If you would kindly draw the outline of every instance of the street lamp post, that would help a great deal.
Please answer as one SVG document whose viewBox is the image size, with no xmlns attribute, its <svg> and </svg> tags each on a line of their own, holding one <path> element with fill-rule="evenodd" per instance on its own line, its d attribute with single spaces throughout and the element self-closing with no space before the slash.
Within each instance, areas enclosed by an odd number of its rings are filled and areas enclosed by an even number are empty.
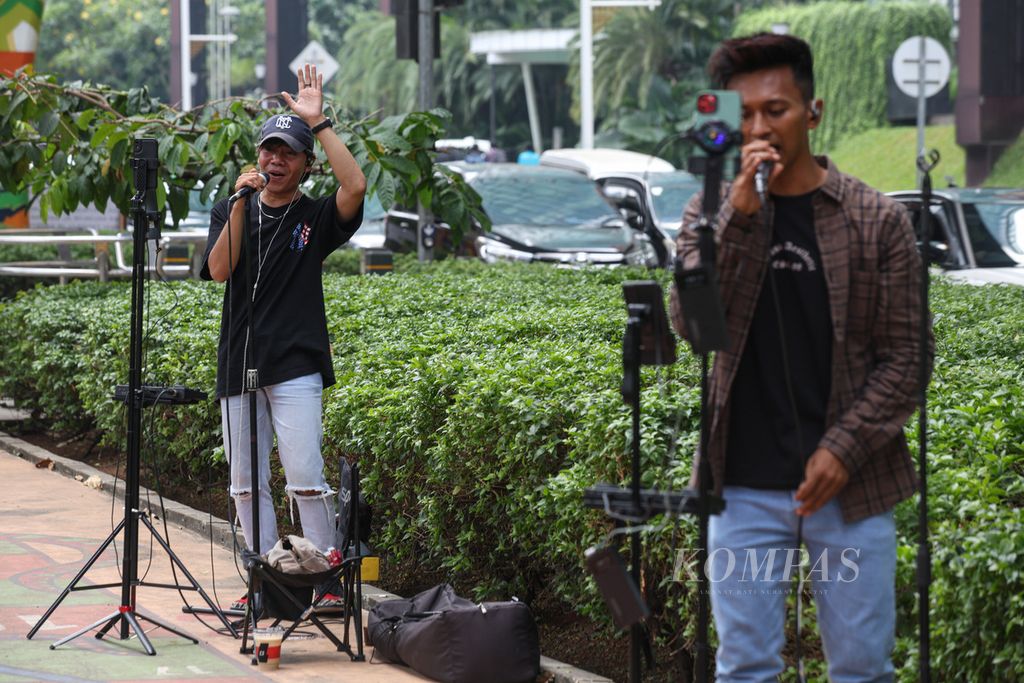
<svg viewBox="0 0 1024 683">
<path fill-rule="evenodd" d="M 641 6 L 653 9 L 661 5 L 661 0 L 580 0 L 580 85 L 581 123 L 580 146 L 584 148 L 593 148 L 594 125 L 593 78 L 593 25 L 592 10 L 596 7 L 622 7 Z"/>
</svg>

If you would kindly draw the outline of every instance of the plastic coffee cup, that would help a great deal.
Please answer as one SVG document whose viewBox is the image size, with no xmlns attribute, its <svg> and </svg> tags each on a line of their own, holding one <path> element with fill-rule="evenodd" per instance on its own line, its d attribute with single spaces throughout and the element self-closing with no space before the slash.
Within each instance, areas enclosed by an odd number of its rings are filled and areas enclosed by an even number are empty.
<svg viewBox="0 0 1024 683">
<path fill-rule="evenodd" d="M 284 630 L 278 627 L 272 628 L 258 628 L 254 630 L 253 635 L 257 658 L 257 666 L 270 670 L 279 668 L 280 661 L 281 645 L 283 638 Z"/>
</svg>

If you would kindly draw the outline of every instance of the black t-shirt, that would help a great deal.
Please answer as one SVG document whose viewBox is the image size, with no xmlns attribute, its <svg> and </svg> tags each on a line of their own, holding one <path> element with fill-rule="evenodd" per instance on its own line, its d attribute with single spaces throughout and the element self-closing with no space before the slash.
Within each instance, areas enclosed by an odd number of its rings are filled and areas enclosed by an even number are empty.
<svg viewBox="0 0 1024 683">
<path fill-rule="evenodd" d="M 794 197 L 773 196 L 774 216 L 769 270 L 765 276 L 751 326 L 732 388 L 724 483 L 762 489 L 795 489 L 803 479 L 803 464 L 817 446 L 825 430 L 826 409 L 831 383 L 832 328 L 827 287 L 814 230 L 813 193 Z M 780 318 L 784 334 L 803 452 L 799 450 L 780 340 Z M 774 277 L 781 315 L 776 314 L 770 277 Z"/>
<path fill-rule="evenodd" d="M 292 206 L 266 207 L 255 197 L 249 197 L 250 227 L 249 246 L 260 254 L 252 260 L 251 269 L 255 290 L 253 306 L 254 319 L 252 347 L 260 387 L 268 386 L 316 372 L 320 372 L 325 387 L 335 382 L 330 356 L 322 282 L 322 261 L 333 251 L 348 240 L 362 223 L 362 206 L 354 218 L 344 223 L 337 221 L 334 194 L 314 200 L 302 195 Z M 243 241 L 240 257 L 225 290 L 218 355 L 217 394 L 221 396 L 241 394 L 248 321 L 247 297 L 254 289 L 247 279 L 247 248 Z M 201 278 L 211 279 L 208 261 L 210 253 L 222 231 L 228 215 L 227 199 L 215 204 L 211 214 L 211 224 Z"/>
</svg>

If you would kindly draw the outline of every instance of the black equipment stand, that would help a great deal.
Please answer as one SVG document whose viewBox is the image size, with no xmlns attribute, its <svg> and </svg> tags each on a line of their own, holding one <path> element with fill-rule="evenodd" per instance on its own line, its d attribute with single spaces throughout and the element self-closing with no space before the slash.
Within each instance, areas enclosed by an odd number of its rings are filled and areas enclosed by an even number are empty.
<svg viewBox="0 0 1024 683">
<path fill-rule="evenodd" d="M 708 634 L 710 621 L 709 588 L 705 568 L 708 552 L 708 524 L 711 514 L 721 514 L 726 502 L 713 494 L 712 472 L 707 454 L 710 438 L 710 416 L 708 396 L 709 353 L 727 348 L 728 336 L 718 285 L 713 227 L 718 213 L 725 156 L 742 138 L 723 121 L 712 119 L 687 132 L 686 137 L 699 145 L 706 155 L 690 158 L 690 171 L 704 174 L 704 189 L 701 215 L 696 229 L 700 262 L 696 267 L 686 268 L 678 254 L 675 261 L 674 278 L 689 340 L 694 352 L 701 356 L 700 456 L 698 461 L 697 488 L 677 492 L 640 489 L 640 365 L 668 364 L 675 361 L 675 342 L 668 329 L 659 286 L 654 282 L 624 284 L 629 315 L 623 350 L 624 368 L 623 399 L 632 406 L 632 481 L 628 493 L 613 485 L 601 484 L 584 491 L 584 506 L 605 510 L 608 515 L 621 519 L 645 520 L 660 514 L 697 514 L 699 529 L 698 570 L 698 607 L 696 681 L 709 681 L 711 660 Z M 645 643 L 643 630 L 639 622 L 647 613 L 640 597 L 641 605 L 631 612 L 630 683 L 640 683 L 640 651 Z M 639 587 L 641 546 L 638 533 L 634 531 L 631 550 L 631 593 Z M 623 590 L 614 598 L 605 597 L 609 604 L 621 601 Z"/>
<path fill-rule="evenodd" d="M 251 555 L 244 560 L 247 573 L 247 597 L 243 632 L 248 633 L 250 629 L 255 630 L 263 609 L 261 592 L 255 590 L 255 577 L 256 560 L 265 550 L 261 548 L 259 454 L 257 415 L 257 392 L 259 388 L 258 370 L 255 360 L 254 302 L 255 298 L 251 236 L 251 208 L 248 203 L 255 195 L 251 193 L 242 199 L 246 205 L 243 214 L 243 239 L 242 246 L 246 256 L 246 280 L 247 340 L 242 381 L 243 392 L 248 395 L 249 441 L 251 495 L 253 503 L 251 512 L 253 545 Z M 249 648 L 247 638 L 243 637 L 239 652 L 253 655 L 253 664 L 257 664 L 255 646 Z M 233 202 L 229 202 L 228 213 L 232 210 Z"/>
<path fill-rule="evenodd" d="M 241 384 L 243 393 L 248 395 L 251 494 L 253 502 L 252 515 L 253 548 L 250 555 L 243 551 L 243 561 L 247 575 L 246 610 L 215 610 L 240 619 L 233 622 L 232 634 L 237 638 L 236 628 L 244 627 L 243 634 L 255 629 L 258 616 L 262 611 L 262 595 L 253 589 L 253 572 L 255 561 L 262 553 L 260 537 L 260 493 L 257 418 L 257 392 L 259 388 L 258 373 L 255 362 L 254 307 L 254 297 L 250 232 L 251 228 L 251 208 L 248 203 L 254 193 L 249 192 L 229 199 L 227 210 L 229 217 L 235 202 L 241 200 L 246 204 L 243 222 L 242 248 L 244 252 L 247 288 L 246 292 L 247 340 Z M 243 637 L 240 647 L 240 654 L 253 654 L 255 666 L 255 652 L 248 644 L 247 638 Z M 207 609 L 195 607 L 183 607 L 183 613 L 211 613 Z M 233 444 L 229 444 L 228 462 L 237 455 L 233 452 Z M 231 386 L 229 366 L 226 385 Z M 234 278 L 228 280 L 228 287 L 234 286 Z M 230 410 L 227 416 L 230 431 Z"/>
<path fill-rule="evenodd" d="M 928 535 L 927 466 L 927 388 L 929 380 L 928 365 L 930 262 L 932 183 L 930 173 L 939 162 L 940 156 L 937 150 L 932 149 L 927 156 L 921 153 L 916 162 L 922 176 L 919 239 L 922 263 L 921 292 L 921 321 L 919 387 L 919 419 L 918 423 L 919 445 L 919 533 L 917 561 L 917 577 L 919 620 L 919 671 L 921 683 L 930 683 L 930 613 L 929 592 L 931 580 L 931 555 Z"/>
<path fill-rule="evenodd" d="M 700 261 L 696 267 L 686 269 L 677 255 L 674 277 L 691 347 L 701 360 L 700 440 L 697 479 L 698 497 L 699 546 L 697 559 L 698 569 L 698 618 L 696 642 L 697 656 L 697 681 L 708 681 L 711 669 L 711 656 L 708 634 L 710 623 L 709 585 L 705 570 L 708 553 L 708 529 L 710 515 L 720 513 L 726 504 L 713 496 L 713 478 L 709 456 L 711 418 L 709 396 L 710 353 L 727 348 L 728 338 L 717 275 L 714 229 L 720 203 L 720 193 L 726 148 L 705 149 L 709 156 L 700 159 L 704 178 L 701 213 L 696 228 Z M 726 132 L 726 139 L 736 140 L 735 133 Z"/>
<path fill-rule="evenodd" d="M 706 515 L 719 513 L 724 507 L 724 502 L 705 491 L 686 489 L 680 492 L 641 488 L 640 370 L 643 365 L 669 365 L 676 361 L 675 339 L 669 331 L 663 304 L 661 286 L 655 281 L 627 282 L 623 285 L 628 314 L 627 325 L 623 340 L 623 379 L 621 391 L 624 400 L 632 408 L 631 443 L 631 485 L 625 489 L 611 484 L 599 484 L 584 491 L 584 506 L 601 510 L 619 520 L 647 520 L 658 515 L 698 514 L 704 516 L 703 528 L 706 529 Z M 648 613 L 639 592 L 633 600 L 641 603 L 630 619 L 630 682 L 637 683 L 641 680 L 641 653 L 647 646 L 646 636 L 640 620 Z M 630 581 L 634 584 L 622 592 L 634 593 L 640 585 L 642 542 L 638 531 L 633 531 L 631 541 Z M 698 577 L 700 582 L 698 587 L 703 639 L 698 634 L 698 650 L 706 651 L 707 627 L 708 620 L 706 580 L 701 558 Z M 702 533 L 702 545 L 706 548 L 706 533 Z M 617 598 L 606 595 L 606 600 L 613 601 Z"/>
<path fill-rule="evenodd" d="M 136 192 L 131 201 L 134 226 L 129 375 L 128 392 L 127 458 L 124 517 L 108 536 L 26 636 L 30 640 L 61 603 L 72 592 L 121 586 L 121 603 L 116 611 L 50 645 L 51 650 L 97 628 L 96 639 L 101 638 L 119 624 L 119 640 L 127 640 L 133 631 L 148 655 L 156 655 L 155 650 L 140 622 L 147 621 L 195 643 L 199 640 L 179 629 L 154 617 L 136 612 L 136 590 L 137 586 L 196 591 L 236 638 L 238 634 L 149 520 L 147 513 L 141 509 L 139 493 L 142 411 L 145 396 L 141 380 L 145 281 L 146 277 L 145 256 L 149 237 L 158 239 L 160 215 L 156 208 L 156 190 L 158 159 L 156 138 L 139 138 L 134 141 L 132 165 Z M 138 541 L 140 520 L 168 555 L 173 566 L 181 570 L 190 585 L 147 583 L 138 579 Z M 77 584 L 123 529 L 124 535 L 121 582 L 83 586 Z"/>
</svg>

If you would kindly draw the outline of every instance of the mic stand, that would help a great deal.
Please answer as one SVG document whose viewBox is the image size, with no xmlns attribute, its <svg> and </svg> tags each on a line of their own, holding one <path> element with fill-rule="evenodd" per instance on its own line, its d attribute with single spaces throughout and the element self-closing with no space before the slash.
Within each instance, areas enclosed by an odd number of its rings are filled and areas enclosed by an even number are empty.
<svg viewBox="0 0 1024 683">
<path fill-rule="evenodd" d="M 255 361 L 254 306 L 255 292 L 252 266 L 253 262 L 251 228 L 251 194 L 243 199 L 245 206 L 243 222 L 243 248 L 246 254 L 246 283 L 247 335 L 248 341 L 242 380 L 243 392 L 248 395 L 250 474 L 252 505 L 251 517 L 253 546 L 251 553 L 243 553 L 244 562 L 247 572 L 247 598 L 240 654 L 253 654 L 253 664 L 256 663 L 255 642 L 252 647 L 247 646 L 250 628 L 255 632 L 262 609 L 262 595 L 255 588 L 255 565 L 262 552 L 260 518 L 260 484 L 257 417 L 257 392 L 259 388 L 258 368 Z M 229 202 L 228 211 L 231 211 L 233 203 Z"/>
<path fill-rule="evenodd" d="M 136 139 L 132 162 L 136 192 L 131 201 L 133 224 L 133 258 L 128 389 L 127 459 L 123 518 L 97 549 L 56 600 L 27 634 L 27 640 L 32 638 L 66 597 L 73 591 L 91 590 L 121 586 L 121 601 L 117 611 L 51 644 L 51 650 L 97 628 L 96 639 L 102 638 L 117 624 L 120 640 L 127 640 L 133 632 L 148 655 L 155 655 L 156 651 L 140 622 L 147 621 L 196 644 L 198 640 L 179 629 L 155 617 L 138 613 L 136 607 L 136 587 L 141 586 L 197 591 L 234 636 L 234 629 L 152 524 L 145 511 L 141 510 L 139 490 L 143 394 L 141 378 L 143 337 L 144 293 L 146 276 L 145 259 L 148 238 L 159 239 L 159 213 L 156 209 L 157 155 L 157 141 L 151 138 Z M 169 557 L 172 564 L 182 571 L 191 585 L 146 583 L 138 578 L 138 525 L 141 520 Z M 76 585 L 123 529 L 124 535 L 121 582 L 83 586 Z"/>
<path fill-rule="evenodd" d="M 254 654 L 254 659 L 252 663 L 256 664 L 254 647 L 250 647 L 248 639 L 250 633 L 255 630 L 262 610 L 262 594 L 254 588 L 255 565 L 262 553 L 261 542 L 259 461 L 257 418 L 257 392 L 259 388 L 258 370 L 255 361 L 254 304 L 255 293 L 253 287 L 251 225 L 251 201 L 253 193 L 229 196 L 227 209 L 229 216 L 235 202 L 241 201 L 246 205 L 243 213 L 242 246 L 245 255 L 247 335 L 246 354 L 243 359 L 242 394 L 247 395 L 249 431 L 249 459 L 252 505 L 251 517 L 253 548 L 243 550 L 242 554 L 247 576 L 246 609 L 242 612 L 229 610 L 231 616 L 241 616 L 241 621 L 236 621 L 235 626 L 242 625 L 242 639 L 239 650 L 241 654 Z M 230 368 L 226 368 L 227 378 L 226 385 L 230 391 Z M 203 613 L 207 610 L 183 608 L 183 611 Z M 233 459 L 236 455 L 231 444 L 232 452 L 228 455 Z M 232 278 L 228 286 L 234 286 Z M 232 635 L 238 636 L 233 628 Z M 227 420 L 231 419 L 229 409 Z"/>
<path fill-rule="evenodd" d="M 712 154 L 701 160 L 705 179 L 699 219 L 695 228 L 697 235 L 697 251 L 700 257 L 699 266 L 683 270 L 681 261 L 677 261 L 676 284 L 691 346 L 700 357 L 700 455 L 697 465 L 697 516 L 699 547 L 697 551 L 697 607 L 696 664 L 698 681 L 708 681 L 711 670 L 711 647 L 707 641 L 710 624 L 709 585 L 706 567 L 708 559 L 708 526 L 711 515 L 718 513 L 712 509 L 713 476 L 708 452 L 711 441 L 711 417 L 709 396 L 710 353 L 728 347 L 728 337 L 719 289 L 713 224 L 720 208 L 724 154 Z"/>
<path fill-rule="evenodd" d="M 919 620 L 919 642 L 920 680 L 924 683 L 930 683 L 930 610 L 931 556 L 928 534 L 927 469 L 927 388 L 929 377 L 928 366 L 930 261 L 932 186 L 930 172 L 938 163 L 940 156 L 937 150 L 932 149 L 926 158 L 923 153 L 916 159 L 917 166 L 922 175 L 920 224 L 919 229 L 920 235 L 922 267 L 921 286 L 921 319 L 919 389 L 919 477 L 920 487 L 918 513 L 919 539 L 917 562 L 917 577 Z"/>
</svg>

